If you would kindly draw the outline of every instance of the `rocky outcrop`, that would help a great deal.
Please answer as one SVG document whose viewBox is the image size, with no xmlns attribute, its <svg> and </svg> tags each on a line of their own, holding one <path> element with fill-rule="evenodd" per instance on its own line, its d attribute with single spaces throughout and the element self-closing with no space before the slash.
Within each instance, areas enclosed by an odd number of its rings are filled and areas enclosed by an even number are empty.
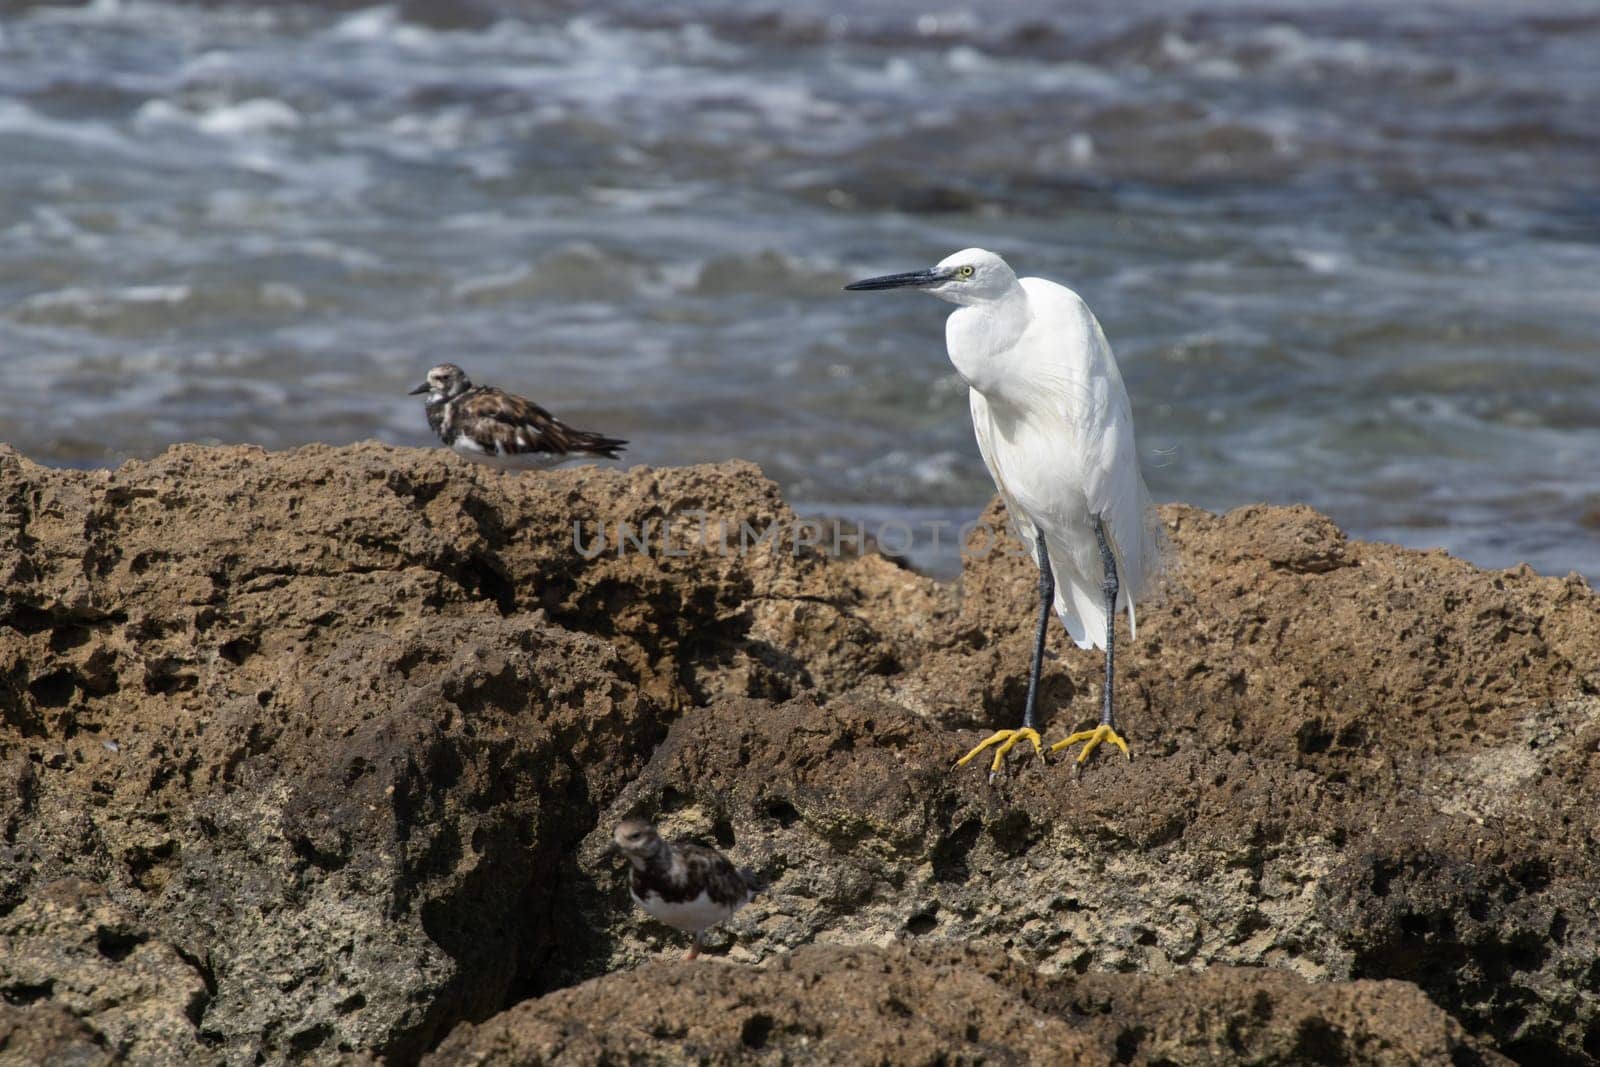
<svg viewBox="0 0 1600 1067">
<path fill-rule="evenodd" d="M 885 1063 L 987 1062 L 1082 1065 L 1192 1063 L 1460 1065 L 1508 1062 L 1482 1049 L 1415 987 L 1401 982 L 1308 983 L 1276 972 L 1215 969 L 1203 974 L 1043 976 L 994 952 L 923 945 L 887 948 L 806 946 L 761 969 L 657 961 L 519 1005 L 483 1024 L 459 1027 L 426 1062 L 427 1067 L 502 1067 L 531 1063 Z"/>
<path fill-rule="evenodd" d="M 87 1062 L 229 1062 L 441 1057 L 657 1055 L 690 1033 L 611 1021 L 595 1004 L 637 1001 L 624 1018 L 668 1020 L 690 1002 L 734 998 L 738 1012 L 693 1023 L 708 1057 L 800 1057 L 798 1040 L 844 1049 L 875 1023 L 882 1050 L 1026 1054 L 1010 1035 L 1047 1029 L 1086 1061 L 1211 1062 L 1236 1056 L 1283 1063 L 1314 1047 L 1337 1063 L 1505 1055 L 1527 1062 L 1599 1062 L 1600 602 L 1580 579 L 1480 571 L 1444 555 L 1353 542 L 1309 509 L 1163 510 L 1174 553 L 1164 598 L 1140 612 L 1138 642 L 1123 642 L 1120 708 L 1136 759 L 1098 757 L 1081 774 L 1016 753 L 999 782 L 953 758 L 1020 711 L 1032 613 L 1030 565 L 1001 537 L 945 586 L 874 555 L 840 559 L 804 541 L 774 486 L 748 465 L 503 477 L 441 453 L 366 445 L 281 452 L 188 446 L 112 471 L 52 471 L 0 450 L 0 1057 L 64 1048 Z M 651 962 L 680 943 L 634 911 L 605 841 L 615 820 L 635 812 L 724 846 L 774 884 L 711 942 L 742 968 Z M 1057 637 L 1040 704 L 1053 737 L 1094 715 L 1101 660 Z M 960 1013 L 917 1000 L 937 982 L 985 1019 L 972 1039 Z M 738 1011 L 770 1018 L 753 1049 Z M 919 1020 L 896 1027 L 886 983 Z M 860 1017 L 841 1028 L 823 1015 L 841 1001 Z"/>
</svg>

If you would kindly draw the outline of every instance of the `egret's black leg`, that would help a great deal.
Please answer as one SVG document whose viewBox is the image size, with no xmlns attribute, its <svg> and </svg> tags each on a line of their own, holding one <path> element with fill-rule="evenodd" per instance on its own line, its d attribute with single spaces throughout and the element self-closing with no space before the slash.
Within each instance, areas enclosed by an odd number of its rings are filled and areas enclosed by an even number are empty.
<svg viewBox="0 0 1600 1067">
<path fill-rule="evenodd" d="M 1107 623 L 1105 641 L 1105 678 L 1100 723 L 1114 731 L 1113 697 L 1115 673 L 1115 628 L 1117 599 L 1119 591 L 1119 581 L 1115 556 L 1106 538 L 1101 518 L 1097 515 L 1092 519 L 1103 570 L 1102 590 L 1105 597 Z"/>
<path fill-rule="evenodd" d="M 994 747 L 995 751 L 991 767 L 991 782 L 999 774 L 1004 756 L 1018 743 L 1025 740 L 1032 744 L 1036 754 L 1043 757 L 1043 746 L 1035 724 L 1035 709 L 1044 648 L 1050 615 L 1054 600 L 1054 580 L 1046 547 L 1041 536 L 1037 544 L 1040 572 L 1038 586 L 1040 598 L 1040 605 L 1022 726 L 1013 730 L 998 730 L 956 762 L 958 767 L 971 761 L 987 748 Z"/>
<path fill-rule="evenodd" d="M 1055 584 L 1046 547 L 1041 537 L 1038 545 L 1039 567 L 1038 589 L 1040 602 L 1022 727 L 1026 729 L 1036 729 L 1036 702 L 1049 621 L 1053 608 Z"/>
<path fill-rule="evenodd" d="M 1101 560 L 1103 572 L 1102 591 L 1105 597 L 1106 612 L 1105 655 L 1105 679 L 1099 724 L 1095 729 L 1076 732 L 1051 747 L 1051 751 L 1055 752 L 1079 742 L 1085 743 L 1076 762 L 1080 770 L 1090 754 L 1103 742 L 1110 742 L 1131 758 L 1125 740 L 1115 731 L 1114 714 L 1115 643 L 1116 604 L 1120 587 L 1115 556 L 1099 515 L 1094 515 L 1091 520 Z"/>
</svg>

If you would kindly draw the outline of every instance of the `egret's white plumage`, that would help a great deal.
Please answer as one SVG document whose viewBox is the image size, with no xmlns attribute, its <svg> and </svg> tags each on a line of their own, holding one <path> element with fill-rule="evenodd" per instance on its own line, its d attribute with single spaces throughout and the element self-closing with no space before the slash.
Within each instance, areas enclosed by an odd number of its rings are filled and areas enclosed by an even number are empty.
<svg viewBox="0 0 1600 1067">
<path fill-rule="evenodd" d="M 931 291 L 961 305 L 947 319 L 946 340 L 951 361 L 969 388 L 970 409 L 979 449 L 1020 535 L 1037 558 L 1037 538 L 1045 538 L 1056 587 L 1055 611 L 1078 646 L 1104 648 L 1108 620 L 1101 592 L 1103 576 L 1090 517 L 1100 514 L 1118 563 L 1120 592 L 1116 608 L 1127 611 L 1131 633 L 1136 633 L 1135 605 L 1160 567 L 1159 539 L 1149 518 L 1151 503 L 1137 460 L 1131 405 L 1116 362 L 1099 322 L 1076 292 L 1040 277 L 1018 279 L 1001 257 L 980 249 L 967 249 L 943 260 L 937 269 L 974 265 L 974 277 L 947 294 L 950 282 Z"/>
<path fill-rule="evenodd" d="M 979 449 L 1020 536 L 1053 577 L 1053 609 L 1079 647 L 1107 648 L 1113 620 L 1108 601 L 1114 594 L 1116 611 L 1127 610 L 1131 634 L 1136 633 L 1135 604 L 1151 586 L 1161 566 L 1161 542 L 1138 462 L 1131 405 L 1116 362 L 1099 322 L 1076 292 L 1043 278 L 1018 278 L 1003 258 L 983 249 L 971 248 L 953 254 L 931 269 L 857 282 L 848 289 L 920 288 L 959 306 L 946 319 L 946 342 L 950 361 L 969 388 L 970 410 Z M 1095 525 L 1097 518 L 1114 558 L 1115 568 L 1105 566 Z M 1031 731 L 1038 650 L 1023 731 Z M 1103 723 L 1110 726 L 1110 655 Z M 1042 648 L 1044 629 L 1042 616 L 1038 640 Z"/>
</svg>

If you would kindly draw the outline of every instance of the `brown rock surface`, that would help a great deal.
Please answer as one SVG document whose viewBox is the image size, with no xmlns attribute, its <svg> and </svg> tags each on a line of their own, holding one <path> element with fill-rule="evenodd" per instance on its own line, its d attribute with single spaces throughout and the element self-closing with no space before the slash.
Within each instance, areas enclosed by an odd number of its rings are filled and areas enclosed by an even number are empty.
<svg viewBox="0 0 1600 1067">
<path fill-rule="evenodd" d="M 990 1057 L 1029 1063 L 1090 1064 L 1104 1062 L 1093 1042 L 1067 1024 L 1035 1009 L 1002 985 L 962 964 L 929 964 L 904 951 L 808 946 L 758 969 L 686 961 L 654 962 L 520 1005 L 481 1025 L 460 1027 L 426 1063 L 433 1067 L 542 1063 L 675 1062 L 710 1064 L 747 1062 L 912 1064 L 943 1061 L 974 1062 Z"/>
<path fill-rule="evenodd" d="M 604 841 L 616 819 L 636 810 L 725 846 L 775 881 L 720 937 L 734 961 L 760 962 L 772 1051 L 795 1035 L 854 1040 L 818 1014 L 829 1001 L 880 1020 L 877 1049 L 1023 1058 L 1010 1026 L 1063 1028 L 1060 1050 L 1154 1062 L 1229 1062 L 1235 1038 L 1260 1062 L 1294 1062 L 1297 1047 L 1329 1050 L 1330 1062 L 1406 1062 L 1494 1047 L 1526 1062 L 1600 1062 L 1600 699 L 1600 602 L 1581 580 L 1478 570 L 1445 555 L 1353 542 L 1309 509 L 1164 510 L 1176 553 L 1166 599 L 1141 611 L 1139 641 L 1123 644 L 1120 708 L 1136 761 L 1098 758 L 1076 782 L 1067 766 L 1020 759 L 999 783 L 949 765 L 979 734 L 1019 715 L 1031 621 L 1032 565 L 1001 549 L 971 561 L 958 586 L 942 586 L 877 557 L 837 560 L 784 538 L 738 549 L 794 515 L 749 465 L 501 477 L 441 453 L 366 445 L 285 452 L 185 446 L 111 472 L 48 471 L 0 448 L 0 931 L 15 960 L 0 970 L 0 1050 L 56 1046 L 138 1062 L 327 1060 L 364 1053 L 409 1063 L 451 1032 L 535 993 L 549 994 L 451 1038 L 439 1055 L 488 1056 L 570 1040 L 574 1058 L 665 1048 L 594 1016 L 572 984 L 680 947 L 634 911 Z M 740 995 L 731 969 L 656 963 L 582 987 L 641 997 L 659 977 L 669 991 L 639 1013 Z M 1101 664 L 1056 633 L 1040 706 L 1053 738 L 1093 713 Z M 994 1012 L 971 1040 L 956 1008 L 896 1031 L 873 973 L 916 995 L 936 984 Z M 743 1023 L 704 1020 L 706 1048 L 744 1056 Z M 1023 1012 L 994 989 L 1053 989 Z M 1417 1018 L 1417 1043 L 1380 1021 Z M 1114 1006 L 1115 1034 L 1089 1002 Z M 986 955 L 938 947 L 966 940 Z"/>
<path fill-rule="evenodd" d="M 131 1063 L 168 1064 L 194 1058 L 200 1051 L 194 1026 L 207 1001 L 205 983 L 197 967 L 169 945 L 158 941 L 96 886 L 72 878 L 44 885 L 0 921 L 0 988 L 10 1002 L 27 1004 L 43 1000 L 72 1019 L 91 1021 L 93 1038 L 85 1043 L 83 1025 L 63 1026 L 49 1044 L 100 1044 L 104 1055 L 114 1055 Z M 37 1062 L 66 1062 L 74 1058 L 62 1047 Z"/>
<path fill-rule="evenodd" d="M 1507 1062 L 1480 1047 L 1411 984 L 1397 982 L 1309 983 L 1278 973 L 1217 968 L 1205 974 L 1042 976 L 1005 958 L 971 948 L 805 946 L 758 969 L 684 962 L 652 962 L 518 1005 L 485 1023 L 460 1027 L 424 1062 L 429 1067 L 509 1067 L 516 1064 L 685 1063 L 826 1063 L 913 1064 L 990 1062 L 1028 1064 L 1306 1064 L 1463 1065 Z"/>
<path fill-rule="evenodd" d="M 19 1006 L 0 1000 L 0 1067 L 35 1067 L 42 1064 L 60 1064 L 75 1067 L 107 1067 L 120 1061 L 90 1026 L 59 1005 L 47 1003 L 31 1006 Z"/>
</svg>

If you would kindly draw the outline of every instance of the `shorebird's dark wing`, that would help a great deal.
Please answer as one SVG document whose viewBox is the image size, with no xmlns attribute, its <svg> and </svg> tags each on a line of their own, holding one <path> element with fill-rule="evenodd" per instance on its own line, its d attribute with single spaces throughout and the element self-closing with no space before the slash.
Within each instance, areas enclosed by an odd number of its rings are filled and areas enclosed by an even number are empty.
<svg viewBox="0 0 1600 1067">
<path fill-rule="evenodd" d="M 747 902 L 759 889 L 751 877 L 714 849 L 689 842 L 675 841 L 673 847 L 685 866 L 688 885 L 704 887 L 710 899 L 719 904 L 736 908 Z"/>
<path fill-rule="evenodd" d="M 501 454 L 546 453 L 561 455 L 591 453 L 615 458 L 615 453 L 627 442 L 571 428 L 534 402 L 496 388 L 480 387 L 469 392 L 456 401 L 456 417 L 460 429 Z"/>
<path fill-rule="evenodd" d="M 456 419 L 461 430 L 502 454 L 533 452 L 567 452 L 567 437 L 558 421 L 541 407 L 523 398 L 493 388 L 481 387 L 470 391 L 456 401 Z"/>
</svg>

